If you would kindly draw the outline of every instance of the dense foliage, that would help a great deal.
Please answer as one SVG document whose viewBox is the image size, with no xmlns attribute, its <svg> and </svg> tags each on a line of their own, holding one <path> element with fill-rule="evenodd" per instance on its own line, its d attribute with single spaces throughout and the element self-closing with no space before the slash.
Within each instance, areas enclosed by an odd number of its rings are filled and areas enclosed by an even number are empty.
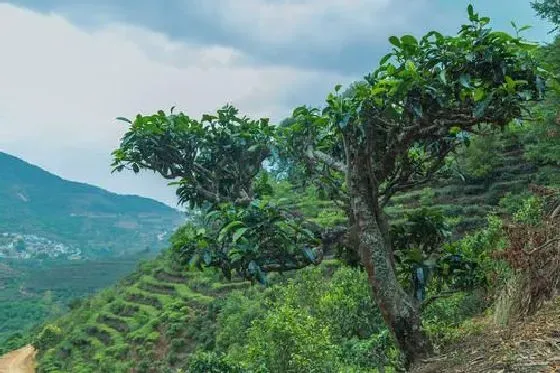
<svg viewBox="0 0 560 373">
<path fill-rule="evenodd" d="M 0 353 L 20 347 L 29 341 L 29 336 L 37 332 L 37 328 L 45 321 L 59 317 L 71 309 L 79 306 L 81 299 L 111 284 L 133 271 L 138 261 L 146 256 L 139 255 L 102 261 L 32 260 L 13 260 L 0 262 Z"/>
</svg>

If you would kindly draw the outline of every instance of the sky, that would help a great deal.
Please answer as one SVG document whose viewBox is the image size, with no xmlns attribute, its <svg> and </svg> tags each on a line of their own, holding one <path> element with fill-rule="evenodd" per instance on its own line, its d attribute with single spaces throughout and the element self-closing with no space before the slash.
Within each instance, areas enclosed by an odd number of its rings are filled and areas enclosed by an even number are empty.
<svg viewBox="0 0 560 373">
<path fill-rule="evenodd" d="M 251 117 L 268 117 L 275 122 L 289 115 L 294 107 L 301 105 L 321 105 L 329 91 L 338 83 L 346 85 L 374 70 L 380 57 L 389 51 L 388 36 L 410 33 L 420 35 L 432 29 L 453 34 L 466 19 L 466 7 L 471 2 L 477 11 L 492 18 L 493 27 L 512 32 L 511 21 L 534 26 L 524 35 L 530 40 L 544 42 L 551 41 L 551 26 L 537 18 L 526 0 L 133 0 L 16 0 L 0 3 L 0 150 L 14 155 L 67 179 L 93 184 L 117 193 L 142 195 L 176 206 L 174 191 L 161 177 L 151 173 L 111 173 L 111 155 L 127 127 L 115 117 L 132 117 L 139 113 L 148 114 L 173 107 L 196 117 L 230 103 Z"/>
</svg>

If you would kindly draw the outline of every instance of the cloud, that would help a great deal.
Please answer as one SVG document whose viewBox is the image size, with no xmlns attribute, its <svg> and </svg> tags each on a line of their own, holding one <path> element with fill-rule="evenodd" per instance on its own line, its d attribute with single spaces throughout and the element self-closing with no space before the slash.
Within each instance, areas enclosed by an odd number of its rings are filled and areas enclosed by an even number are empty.
<svg viewBox="0 0 560 373">
<path fill-rule="evenodd" d="M 71 1 L 67 0 L 12 0 L 12 2 L 46 12 L 53 11 L 64 16 L 83 27 L 94 29 L 115 22 L 146 27 L 163 33 L 173 39 L 204 45 L 216 45 L 241 51 L 256 65 L 269 64 L 291 66 L 315 70 L 320 69 L 346 74 L 363 74 L 374 68 L 379 58 L 388 50 L 387 39 L 389 35 L 406 33 L 421 34 L 432 29 L 445 32 L 456 32 L 459 24 L 466 20 L 466 6 L 472 2 L 476 9 L 494 18 L 496 27 L 511 31 L 510 21 L 514 20 L 521 24 L 531 23 L 537 27 L 527 34 L 535 40 L 551 39 L 546 34 L 550 27 L 536 18 L 529 1 L 493 0 L 246 0 L 167 0 L 163 2 L 148 0 L 136 0 L 133 7 L 128 0 Z"/>
<path fill-rule="evenodd" d="M 110 24 L 90 30 L 80 29 L 58 14 L 43 14 L 6 4 L 0 4 L 0 47 L 2 51 L 0 64 L 0 150 L 14 154 L 70 179 L 88 182 L 122 193 L 142 194 L 171 203 L 174 199 L 172 191 L 157 176 L 110 175 L 110 153 L 116 146 L 126 127 L 113 119 L 118 116 L 133 117 L 137 112 L 147 113 L 176 106 L 194 116 L 211 111 L 226 103 L 232 103 L 249 115 L 283 118 L 295 104 L 318 104 L 335 83 L 351 81 L 349 76 L 287 66 L 249 64 L 252 58 L 236 48 L 171 41 L 164 35 L 137 26 Z"/>
<path fill-rule="evenodd" d="M 417 33 L 425 30 L 427 24 L 438 28 L 447 21 L 446 12 L 439 14 L 433 0 L 209 0 L 168 0 L 164 3 L 147 0 L 136 0 L 133 7 L 128 0 L 99 0 L 95 2 L 60 0 L 12 0 L 17 4 L 47 12 L 51 11 L 61 14 L 84 27 L 97 28 L 113 22 L 145 26 L 163 33 L 175 40 L 181 40 L 204 45 L 212 44 L 234 48 L 249 56 L 259 64 L 276 64 L 341 72 L 345 74 L 363 74 L 374 67 L 379 57 L 387 51 L 387 37 L 393 33 Z"/>
<path fill-rule="evenodd" d="M 154 174 L 141 177 L 126 174 L 110 175 L 110 156 L 125 128 L 112 119 L 118 116 L 132 116 L 139 112 L 147 113 L 175 106 L 196 116 L 227 103 L 235 103 L 244 113 L 281 119 L 297 104 L 318 104 L 335 83 L 347 83 L 374 69 L 380 56 L 388 50 L 387 37 L 393 34 L 412 33 L 419 34 L 431 28 L 453 33 L 465 19 L 465 9 L 470 0 L 169 0 L 164 2 L 137 0 L 132 7 L 129 0 L 11 0 L 12 5 L 0 2 L 0 149 L 23 157 L 67 178 L 89 182 L 120 192 L 142 194 L 170 202 L 174 199 L 172 192 Z M 528 35 L 534 40 L 544 40 L 549 27 L 536 19 L 528 2 L 505 0 L 473 0 L 476 10 L 492 17 L 497 27 L 511 31 L 509 20 L 537 25 Z"/>
</svg>

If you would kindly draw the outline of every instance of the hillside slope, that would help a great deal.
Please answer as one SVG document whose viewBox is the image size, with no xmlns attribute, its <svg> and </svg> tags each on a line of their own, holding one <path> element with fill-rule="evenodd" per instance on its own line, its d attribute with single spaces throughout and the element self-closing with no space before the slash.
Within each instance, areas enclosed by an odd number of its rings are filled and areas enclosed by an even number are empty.
<svg viewBox="0 0 560 373">
<path fill-rule="evenodd" d="M 54 332 L 50 335 L 44 331 L 39 339 L 39 372 L 129 372 L 133 367 L 135 372 L 164 372 L 174 368 L 180 368 L 185 362 L 185 357 L 196 348 L 213 340 L 212 331 L 215 327 L 216 303 L 222 295 L 231 289 L 247 287 L 249 283 L 241 281 L 220 284 L 218 276 L 206 273 L 182 271 L 164 254 L 141 265 L 138 270 L 124 279 L 118 284 L 85 301 L 77 308 L 47 327 Z"/>
<path fill-rule="evenodd" d="M 527 159 L 525 152 L 525 147 L 520 140 L 510 133 L 506 132 L 501 134 L 494 139 L 493 147 L 480 157 L 479 162 L 488 164 L 489 168 L 486 174 L 478 177 L 464 173 L 463 177 L 455 176 L 445 179 L 435 180 L 424 188 L 418 188 L 407 193 L 401 193 L 394 196 L 386 210 L 390 217 L 392 224 L 403 223 L 406 212 L 411 212 L 423 205 L 441 209 L 446 216 L 452 218 L 455 234 L 460 235 L 467 231 L 484 226 L 487 214 L 491 212 L 502 214 L 506 212 L 505 206 L 500 206 L 500 200 L 509 193 L 517 194 L 526 192 L 530 183 L 537 183 L 547 185 L 557 184 L 560 173 L 560 167 L 552 165 L 539 165 Z M 468 155 L 458 155 L 457 159 L 459 163 L 471 160 Z"/>
<path fill-rule="evenodd" d="M 4 235 L 4 241 L 0 240 L 0 249 L 4 248 L 4 255 L 9 255 L 7 246 L 15 246 L 12 242 L 15 235 L 24 236 L 24 244 L 46 247 L 49 240 L 70 248 L 68 252 L 89 257 L 96 256 L 119 255 L 126 253 L 133 253 L 141 250 L 161 248 L 165 245 L 165 238 L 183 219 L 181 213 L 160 202 L 137 196 L 115 194 L 91 185 L 68 181 L 10 155 L 0 152 L 0 236 Z"/>
</svg>

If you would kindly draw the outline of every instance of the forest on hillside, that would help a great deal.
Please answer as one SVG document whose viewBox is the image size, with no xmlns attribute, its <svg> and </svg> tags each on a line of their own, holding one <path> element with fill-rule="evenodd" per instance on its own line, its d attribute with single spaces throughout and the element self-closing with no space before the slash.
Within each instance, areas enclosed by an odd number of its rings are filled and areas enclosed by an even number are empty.
<svg viewBox="0 0 560 373">
<path fill-rule="evenodd" d="M 391 50 L 373 71 L 348 87 L 336 86 L 321 108 L 302 106 L 276 126 L 265 119 L 249 119 L 229 104 L 197 120 L 184 113 L 164 112 L 121 119 L 129 129 L 113 154 L 115 171 L 150 170 L 175 183 L 179 200 L 190 208 L 192 219 L 173 234 L 170 248 L 156 260 L 146 262 L 119 284 L 75 305 L 72 312 L 46 325 L 33 339 L 41 372 L 382 372 L 410 370 L 467 336 L 481 332 L 480 317 L 503 327 L 534 314 L 560 291 L 560 134 L 558 76 L 560 68 L 560 37 L 548 46 L 523 40 L 524 27 L 513 24 L 514 34 L 492 30 L 490 19 L 467 7 L 468 21 L 456 35 L 446 36 L 432 30 L 420 39 L 410 35 L 389 37 Z M 560 8 L 553 0 L 534 3 L 537 14 L 559 24 Z M 511 360 L 505 371 L 520 371 Z"/>
</svg>

